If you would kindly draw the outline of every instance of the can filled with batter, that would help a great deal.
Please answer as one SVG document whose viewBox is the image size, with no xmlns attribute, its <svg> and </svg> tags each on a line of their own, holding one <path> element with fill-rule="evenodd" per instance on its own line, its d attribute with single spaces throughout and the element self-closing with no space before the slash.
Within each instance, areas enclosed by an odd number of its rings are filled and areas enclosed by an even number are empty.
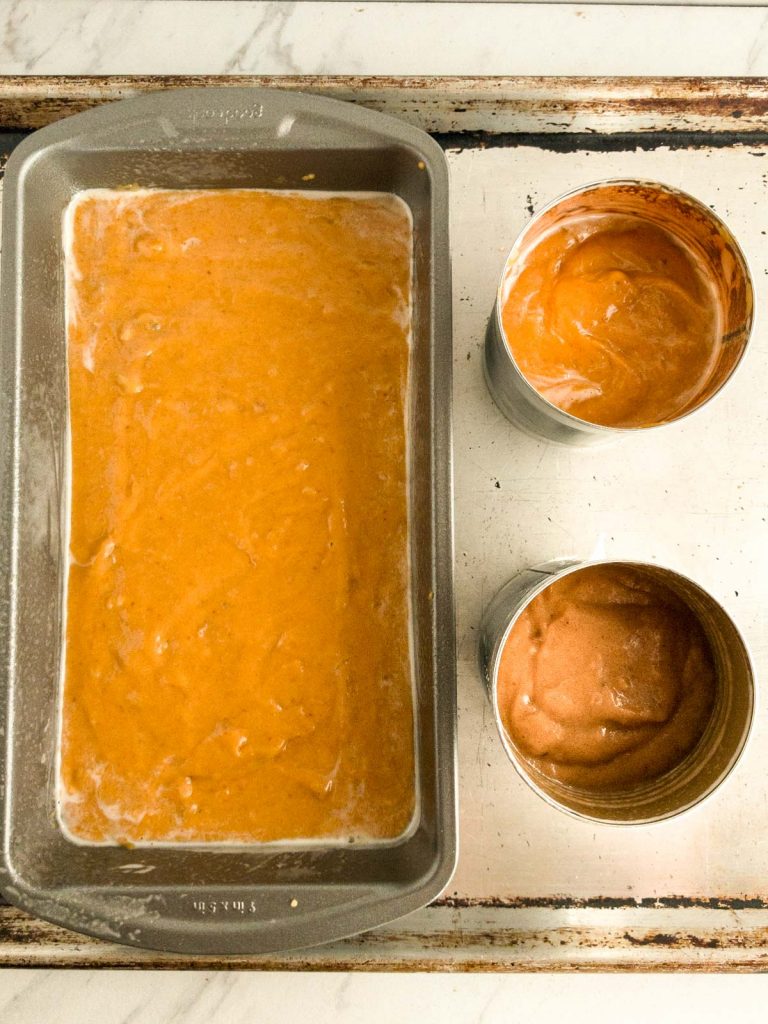
<svg viewBox="0 0 768 1024">
<path fill-rule="evenodd" d="M 753 290 L 745 258 L 728 227 L 702 202 L 666 185 L 641 180 L 610 180 L 581 187 L 552 202 L 534 217 L 519 236 L 506 260 L 486 338 L 484 368 L 490 392 L 503 414 L 526 432 L 569 444 L 601 444 L 628 433 L 670 424 L 703 407 L 728 382 L 745 351 L 753 322 Z"/>
<path fill-rule="evenodd" d="M 529 569 L 510 580 L 488 605 L 480 630 L 480 665 L 503 746 L 519 774 L 547 802 L 578 817 L 613 824 L 651 823 L 685 811 L 713 792 L 733 769 L 747 741 L 754 709 L 754 680 L 748 651 L 738 629 L 723 607 L 697 583 L 665 567 L 632 561 L 583 562 L 562 560 Z"/>
</svg>

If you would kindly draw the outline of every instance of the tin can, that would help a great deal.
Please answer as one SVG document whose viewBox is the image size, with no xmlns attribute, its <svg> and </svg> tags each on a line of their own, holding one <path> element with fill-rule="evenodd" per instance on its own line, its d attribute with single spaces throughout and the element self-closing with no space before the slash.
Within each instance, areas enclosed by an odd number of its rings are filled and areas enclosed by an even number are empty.
<svg viewBox="0 0 768 1024">
<path fill-rule="evenodd" d="M 606 824 L 646 824 L 672 817 L 696 805 L 715 790 L 733 770 L 744 749 L 751 727 L 755 703 L 755 681 L 749 653 L 744 639 L 725 609 L 703 588 L 681 574 L 655 564 L 613 560 L 591 561 L 557 560 L 527 570 L 512 578 L 494 597 L 485 612 L 480 628 L 479 663 L 502 743 L 518 774 L 548 803 L 576 817 Z M 717 690 L 711 718 L 697 746 L 678 766 L 658 778 L 622 791 L 600 792 L 572 787 L 543 773 L 517 750 L 506 730 L 499 710 L 498 681 L 500 661 L 507 639 L 523 611 L 554 582 L 583 569 L 600 564 L 637 569 L 656 582 L 665 585 L 687 605 L 699 621 L 709 641 L 715 665 Z"/>
<path fill-rule="evenodd" d="M 528 433 L 571 445 L 600 444 L 631 434 L 676 423 L 707 405 L 732 376 L 747 347 L 754 318 L 753 284 L 744 254 L 727 226 L 703 203 L 680 190 L 659 183 L 637 179 L 611 179 L 582 186 L 559 197 L 538 212 L 519 235 L 506 259 L 486 337 L 483 362 L 487 385 L 498 407 L 509 420 Z M 663 228 L 705 262 L 717 287 L 722 318 L 722 344 L 719 359 L 706 386 L 693 405 L 672 420 L 647 426 L 617 427 L 593 423 L 561 409 L 542 396 L 525 377 L 515 359 L 502 322 L 506 285 L 518 264 L 539 240 L 567 219 L 596 213 L 636 215 Z"/>
</svg>

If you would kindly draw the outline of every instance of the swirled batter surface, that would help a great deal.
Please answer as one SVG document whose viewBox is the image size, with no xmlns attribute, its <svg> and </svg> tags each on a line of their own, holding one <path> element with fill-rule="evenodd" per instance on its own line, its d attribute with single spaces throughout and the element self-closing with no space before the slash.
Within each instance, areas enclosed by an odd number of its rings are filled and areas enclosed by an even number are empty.
<svg viewBox="0 0 768 1024">
<path fill-rule="evenodd" d="M 681 763 L 701 738 L 713 711 L 716 692 L 715 670 L 710 645 L 694 613 L 670 589 L 631 566 L 604 565 L 585 568 L 556 581 L 531 602 L 514 625 L 501 656 L 498 679 L 499 711 L 509 738 L 521 755 L 549 777 L 580 788 L 599 791 L 630 787 L 657 778 Z"/>
<path fill-rule="evenodd" d="M 69 576 L 61 760 L 61 815 L 71 834 L 86 841 L 261 840 L 398 836 L 407 826 L 414 808 L 414 749 L 408 610 L 405 401 L 409 361 L 412 231 L 409 212 L 396 196 L 324 196 L 258 191 L 164 191 L 82 192 L 68 210 L 68 350 L 72 443 L 71 561 Z"/>
<path fill-rule="evenodd" d="M 551 403 L 588 422 L 617 427 L 643 427 L 672 420 L 695 406 L 710 381 L 721 350 L 722 315 L 716 286 L 703 260 L 662 227 L 635 215 L 592 213 L 569 219 L 542 235 L 509 269 L 503 292 L 502 321 L 506 337 L 519 369 L 532 386 Z"/>
</svg>

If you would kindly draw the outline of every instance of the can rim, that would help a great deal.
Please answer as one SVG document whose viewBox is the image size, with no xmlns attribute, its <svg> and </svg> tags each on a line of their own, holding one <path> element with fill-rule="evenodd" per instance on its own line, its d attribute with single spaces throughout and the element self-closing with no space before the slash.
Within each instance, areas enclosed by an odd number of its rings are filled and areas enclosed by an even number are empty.
<svg viewBox="0 0 768 1024">
<path fill-rule="evenodd" d="M 704 409 L 732 381 L 744 359 L 754 332 L 756 314 L 753 277 L 749 263 L 741 246 L 723 219 L 700 200 L 684 190 L 653 179 L 616 177 L 594 180 L 561 193 L 538 210 L 519 232 L 505 258 L 496 293 L 494 312 L 495 321 L 508 361 L 526 389 L 560 418 L 564 418 L 573 429 L 581 430 L 585 428 L 605 436 L 606 440 L 621 435 L 633 435 L 676 425 Z M 749 295 L 749 307 L 746 328 L 746 338 L 741 352 L 727 376 L 713 392 L 700 404 L 669 420 L 651 424 L 625 427 L 600 424 L 583 418 L 554 404 L 533 386 L 518 365 L 505 331 L 502 319 L 502 294 L 508 270 L 516 251 L 532 227 L 545 215 L 565 200 L 610 186 L 638 186 L 668 193 L 689 202 L 703 213 L 724 235 L 742 264 Z"/>
<path fill-rule="evenodd" d="M 753 734 L 758 694 L 758 688 L 753 657 L 743 633 L 722 603 L 708 590 L 685 574 L 664 564 L 633 559 L 611 558 L 581 561 L 570 559 L 556 560 L 537 566 L 530 567 L 528 571 L 546 573 L 545 577 L 528 591 L 494 641 L 488 658 L 486 674 L 494 721 L 503 747 L 516 772 L 535 793 L 552 807 L 582 822 L 624 828 L 659 824 L 687 813 L 696 808 L 718 791 L 740 762 Z M 524 760 L 511 742 L 503 723 L 498 702 L 498 678 L 501 656 L 511 632 L 521 615 L 531 603 L 555 582 L 584 569 L 606 565 L 625 565 L 648 570 L 661 570 L 694 587 L 708 597 L 730 622 L 742 647 L 748 671 L 748 683 L 751 699 L 748 717 L 739 749 L 726 769 L 708 789 L 683 807 L 648 818 L 617 819 L 579 811 L 562 802 L 544 790 L 526 768 Z"/>
</svg>

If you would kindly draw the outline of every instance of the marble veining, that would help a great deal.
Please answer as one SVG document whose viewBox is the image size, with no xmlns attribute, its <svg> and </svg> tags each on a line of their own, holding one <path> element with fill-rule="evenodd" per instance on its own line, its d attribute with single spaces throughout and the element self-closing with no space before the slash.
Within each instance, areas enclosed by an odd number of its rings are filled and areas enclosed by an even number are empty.
<svg viewBox="0 0 768 1024">
<path fill-rule="evenodd" d="M 219 74 L 313 74 L 708 75 L 768 75 L 768 14 L 764 7 L 663 6 L 536 3 L 441 3 L 258 2 L 247 0 L 0 0 L 0 74 Z"/>
<path fill-rule="evenodd" d="M 314 1024 L 386 1024 L 396 1021 L 424 1024 L 502 1024 L 534 1020 L 547 1023 L 566 1018 L 570 1024 L 606 1024 L 615 1020 L 618 1005 L 622 1024 L 644 1024 L 653 1019 L 670 1020 L 696 1020 L 698 1024 L 718 1024 L 737 1015 L 740 1024 L 762 1024 L 768 988 L 768 976 L 666 975 L 468 974 L 404 975 L 311 973 L 303 975 L 279 973 L 146 972 L 116 971 L 0 971 L 0 1018 L 7 1024 L 96 1024 L 280 1024 L 309 1020 Z"/>
<path fill-rule="evenodd" d="M 260 17 L 256 17 L 254 26 L 242 43 L 226 60 L 222 68 L 222 73 L 230 74 L 247 73 L 254 62 L 259 60 L 265 49 L 270 52 L 280 61 L 285 69 L 282 73 L 301 74 L 301 69 L 294 60 L 292 43 L 290 38 L 291 26 L 291 19 L 297 4 L 289 2 L 273 2 L 262 4 L 263 12 Z"/>
<path fill-rule="evenodd" d="M 294 74 L 669 74 L 768 75 L 768 10 L 759 7 L 709 8 L 524 4 L 266 3 L 235 0 L 0 0 L 0 74 L 221 73 Z M 662 1004 L 672 1020 L 676 1010 L 704 1024 L 730 1018 L 736 1012 L 741 1024 L 763 1022 L 768 976 L 722 977 L 577 976 L 393 975 L 212 973 L 206 972 L 0 971 L 0 1019 L 6 1024 L 97 1021 L 101 1024 L 230 1024 L 303 1020 L 310 1008 L 313 1024 L 418 1020 L 422 1024 L 450 1020 L 495 1024 L 534 1016 L 542 1021 L 566 1014 L 571 1024 L 612 1019 L 619 1003 L 624 1024 L 653 1020 Z"/>
</svg>

